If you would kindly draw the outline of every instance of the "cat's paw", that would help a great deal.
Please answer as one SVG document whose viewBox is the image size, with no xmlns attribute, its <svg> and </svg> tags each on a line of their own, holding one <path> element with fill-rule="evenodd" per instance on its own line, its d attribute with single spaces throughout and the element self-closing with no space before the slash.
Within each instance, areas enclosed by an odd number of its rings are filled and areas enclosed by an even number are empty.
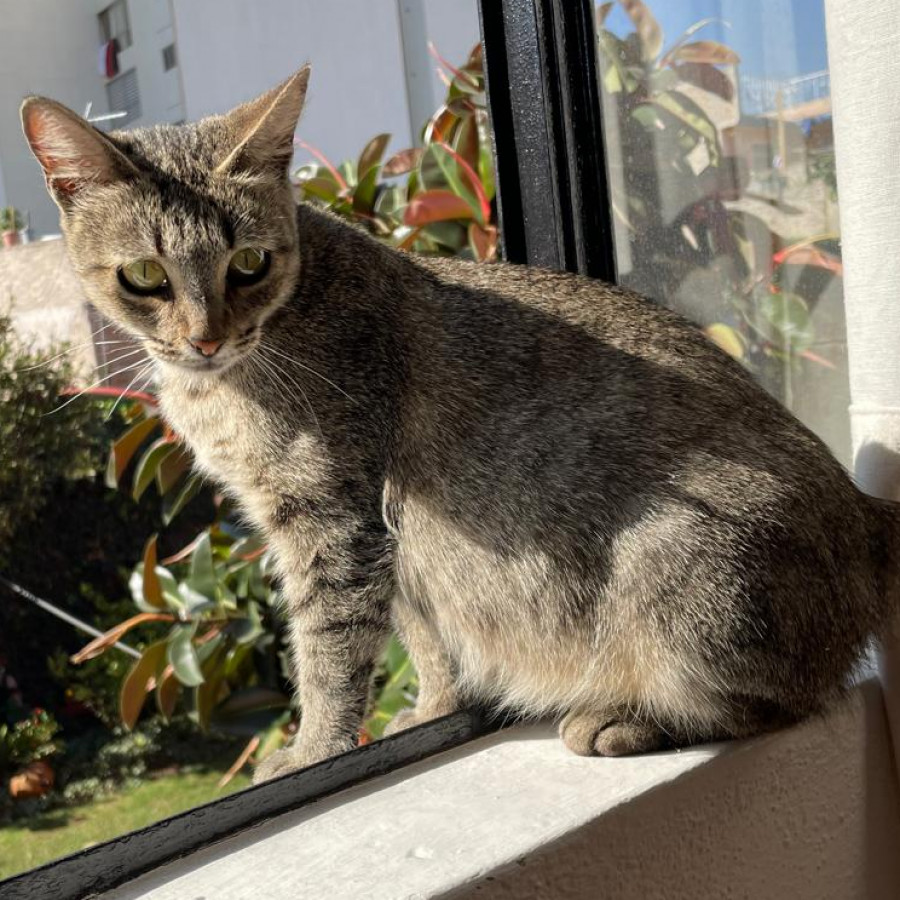
<svg viewBox="0 0 900 900">
<path fill-rule="evenodd" d="M 559 729 L 560 736 L 567 748 L 579 755 L 620 756 L 654 751 L 663 747 L 666 741 L 666 735 L 659 727 L 652 724 L 604 717 L 595 713 L 571 713 L 563 719 Z"/>
<path fill-rule="evenodd" d="M 335 756 L 352 749 L 352 745 L 337 744 L 332 746 L 321 744 L 304 745 L 297 743 L 293 743 L 275 752 L 257 765 L 253 774 L 253 784 L 256 785 L 310 766 L 327 758 Z"/>
<path fill-rule="evenodd" d="M 426 711 L 420 711 L 418 707 L 405 709 L 398 712 L 385 728 L 383 734 L 387 736 L 421 725 L 433 720 L 450 714 L 456 711 L 456 707 L 447 704 L 436 708 L 430 708 Z"/>
<path fill-rule="evenodd" d="M 253 784 L 257 785 L 305 767 L 315 761 L 307 762 L 302 754 L 298 753 L 294 747 L 289 746 L 275 752 L 257 765 L 253 773 Z"/>
<path fill-rule="evenodd" d="M 387 736 L 397 733 L 422 724 L 429 719 L 420 716 L 415 708 L 400 710 L 385 727 L 383 734 Z"/>
</svg>

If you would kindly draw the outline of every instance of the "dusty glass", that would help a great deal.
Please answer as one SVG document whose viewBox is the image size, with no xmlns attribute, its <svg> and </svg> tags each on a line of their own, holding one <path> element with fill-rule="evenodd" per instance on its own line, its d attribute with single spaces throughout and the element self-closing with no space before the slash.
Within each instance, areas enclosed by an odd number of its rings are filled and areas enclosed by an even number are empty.
<svg viewBox="0 0 900 900">
<path fill-rule="evenodd" d="M 686 314 L 752 372 L 762 385 L 823 439 L 842 463 L 850 464 L 849 401 L 840 240 L 823 0 L 650 0 L 624 0 L 596 5 L 598 71 L 613 209 L 617 269 L 620 282 Z"/>
</svg>

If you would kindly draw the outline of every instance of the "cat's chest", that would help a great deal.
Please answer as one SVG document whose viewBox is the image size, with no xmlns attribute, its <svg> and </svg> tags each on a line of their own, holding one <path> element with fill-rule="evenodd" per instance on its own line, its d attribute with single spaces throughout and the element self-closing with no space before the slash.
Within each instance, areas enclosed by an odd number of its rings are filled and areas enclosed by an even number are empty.
<svg viewBox="0 0 900 900">
<path fill-rule="evenodd" d="M 262 404 L 229 387 L 215 384 L 197 386 L 177 384 L 164 385 L 161 395 L 163 414 L 174 429 L 188 444 L 200 469 L 242 497 L 252 493 L 269 490 L 277 479 L 276 473 L 290 446 L 282 429 Z"/>
</svg>

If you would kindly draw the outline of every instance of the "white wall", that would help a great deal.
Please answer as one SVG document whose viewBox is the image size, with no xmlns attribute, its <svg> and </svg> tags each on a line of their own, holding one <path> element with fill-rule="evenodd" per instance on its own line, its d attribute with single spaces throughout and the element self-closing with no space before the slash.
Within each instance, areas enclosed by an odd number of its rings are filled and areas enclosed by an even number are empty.
<svg viewBox="0 0 900 900">
<path fill-rule="evenodd" d="M 446 90 L 436 75 L 437 62 L 427 53 L 427 40 L 433 40 L 444 57 L 454 64 L 462 62 L 479 37 L 476 0 L 252 0 L 127 0 L 133 43 L 119 54 L 120 73 L 136 68 L 143 115 L 133 126 L 194 119 L 228 109 L 269 89 L 308 60 L 314 66 L 307 107 L 298 134 L 336 162 L 356 156 L 367 141 L 378 132 L 391 132 L 393 151 L 415 144 L 424 121 L 438 106 Z M 17 110 L 23 96 L 31 92 L 50 96 L 81 112 L 92 101 L 94 114 L 107 113 L 106 81 L 96 69 L 100 35 L 97 15 L 111 0 L 0 0 L 0 199 L 29 212 L 35 234 L 58 232 L 58 215 L 45 190 L 41 174 L 22 137 Z M 162 49 L 174 41 L 178 63 L 172 71 L 163 71 Z M 308 150 L 297 150 L 296 163 L 310 161 Z"/>
<path fill-rule="evenodd" d="M 453 65 L 460 66 L 480 37 L 476 0 L 458 0 L 451 2 L 444 0 L 397 0 L 406 69 L 406 79 L 411 133 L 417 137 L 423 125 L 441 103 L 446 93 L 446 87 L 437 74 L 438 63 L 429 51 L 427 43 L 432 42 L 440 55 Z"/>
<path fill-rule="evenodd" d="M 272 87 L 308 61 L 313 68 L 307 106 L 297 134 L 335 162 L 356 156 L 370 137 L 385 130 L 393 135 L 392 148 L 397 150 L 415 143 L 419 125 L 412 126 L 404 61 L 405 57 L 397 0 L 343 0 L 339 3 L 324 3 L 319 0 L 254 0 L 252 7 L 242 0 L 172 0 L 187 119 L 221 112 Z M 447 57 L 460 59 L 479 38 L 475 0 L 450 3 L 426 0 L 425 33 L 435 37 Z M 297 161 L 310 159 L 307 151 L 298 151 Z M 437 27 L 445 32 L 439 37 L 433 33 Z M 407 4 L 420 4 L 424 0 L 407 0 Z"/>
<path fill-rule="evenodd" d="M 2 162 L 3 190 L 6 202 L 28 212 L 34 229 L 43 233 L 59 231 L 57 210 L 47 195 L 39 168 L 27 147 L 21 132 L 18 110 L 24 96 L 31 93 L 50 96 L 81 112 L 91 100 L 95 114 L 107 111 L 104 82 L 97 69 L 98 25 L 91 9 L 81 0 L 0 0 L 0 158 Z"/>
</svg>

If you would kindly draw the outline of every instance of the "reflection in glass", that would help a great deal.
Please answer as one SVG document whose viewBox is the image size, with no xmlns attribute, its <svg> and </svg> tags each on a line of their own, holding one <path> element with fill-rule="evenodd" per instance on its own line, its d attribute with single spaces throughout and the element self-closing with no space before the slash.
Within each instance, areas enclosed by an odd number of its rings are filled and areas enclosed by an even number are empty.
<svg viewBox="0 0 900 900">
<path fill-rule="evenodd" d="M 822 0 L 773 0 L 750 4 L 728 0 L 660 0 L 642 2 L 597 5 L 598 69 L 613 208 L 619 281 L 684 313 L 706 329 L 708 335 L 752 371 L 762 385 L 824 439 L 842 462 L 849 465 L 848 386 L 831 107 Z"/>
</svg>

